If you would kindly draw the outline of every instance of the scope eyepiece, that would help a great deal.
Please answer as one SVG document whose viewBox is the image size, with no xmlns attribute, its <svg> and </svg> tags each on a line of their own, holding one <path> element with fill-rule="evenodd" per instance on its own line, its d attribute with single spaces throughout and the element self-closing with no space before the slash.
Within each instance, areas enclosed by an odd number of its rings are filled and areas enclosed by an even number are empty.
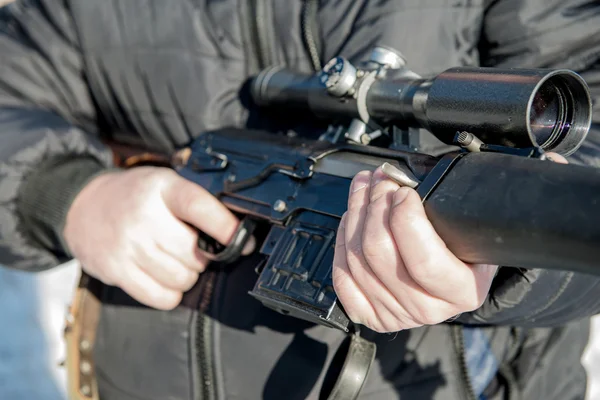
<svg viewBox="0 0 600 400">
<path fill-rule="evenodd" d="M 569 71 L 560 70 L 549 74 L 545 79 L 541 80 L 536 89 L 533 93 L 528 104 L 527 129 L 533 143 L 546 150 L 572 154 L 581 144 L 587 135 L 591 122 L 591 101 L 585 84 L 579 76 Z M 589 102 L 590 107 L 582 106 Z"/>
<path fill-rule="evenodd" d="M 497 144 L 520 148 L 538 146 L 547 151 L 553 151 L 566 156 L 574 153 L 585 139 L 591 125 L 592 106 L 588 86 L 581 76 L 571 70 L 481 68 L 477 67 L 460 67 L 447 70 L 431 80 L 425 91 L 419 108 L 425 111 L 419 115 L 420 122 L 442 141 L 451 143 L 456 131 L 467 131 L 479 137 L 484 143 Z"/>
</svg>

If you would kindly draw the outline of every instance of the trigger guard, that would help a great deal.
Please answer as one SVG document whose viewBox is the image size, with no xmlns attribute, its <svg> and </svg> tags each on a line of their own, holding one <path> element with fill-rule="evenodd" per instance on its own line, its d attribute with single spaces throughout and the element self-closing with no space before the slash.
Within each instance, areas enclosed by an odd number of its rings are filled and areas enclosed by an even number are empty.
<svg viewBox="0 0 600 400">
<path fill-rule="evenodd" d="M 230 242 L 225 246 L 214 246 L 222 250 L 216 253 L 212 253 L 204 249 L 202 243 L 203 239 L 199 237 L 198 246 L 204 253 L 209 261 L 223 263 L 231 263 L 237 260 L 240 256 L 245 246 L 252 235 L 256 227 L 256 222 L 249 217 L 245 217 L 239 224 Z"/>
</svg>

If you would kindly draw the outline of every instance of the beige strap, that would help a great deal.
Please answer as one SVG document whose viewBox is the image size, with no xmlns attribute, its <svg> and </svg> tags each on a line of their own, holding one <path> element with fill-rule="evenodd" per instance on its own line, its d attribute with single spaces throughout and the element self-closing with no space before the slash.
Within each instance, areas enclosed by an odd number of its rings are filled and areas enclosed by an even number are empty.
<svg viewBox="0 0 600 400">
<path fill-rule="evenodd" d="M 95 370 L 93 360 L 93 348 L 100 311 L 100 302 L 93 289 L 99 288 L 100 283 L 82 272 L 80 280 L 67 316 L 64 334 L 66 342 L 66 359 L 68 400 L 99 400 L 98 390 L 95 375 Z"/>
</svg>

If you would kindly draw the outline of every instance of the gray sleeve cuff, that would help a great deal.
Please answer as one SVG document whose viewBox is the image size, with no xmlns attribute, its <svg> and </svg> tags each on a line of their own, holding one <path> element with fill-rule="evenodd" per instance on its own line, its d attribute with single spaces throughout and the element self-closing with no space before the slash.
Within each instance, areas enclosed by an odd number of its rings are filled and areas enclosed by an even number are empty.
<svg viewBox="0 0 600 400">
<path fill-rule="evenodd" d="M 17 208 L 27 233 L 33 240 L 59 257 L 71 257 L 70 252 L 62 236 L 67 214 L 73 201 L 80 191 L 97 175 L 114 170 L 107 168 L 93 158 L 81 158 L 54 160 L 38 167 L 34 172 L 25 177 L 17 202 Z"/>
</svg>

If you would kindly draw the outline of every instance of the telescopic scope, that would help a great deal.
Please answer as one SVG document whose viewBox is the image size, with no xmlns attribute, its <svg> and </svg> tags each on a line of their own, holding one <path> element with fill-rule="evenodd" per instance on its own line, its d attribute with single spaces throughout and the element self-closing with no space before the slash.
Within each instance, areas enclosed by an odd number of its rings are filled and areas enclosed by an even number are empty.
<svg viewBox="0 0 600 400">
<path fill-rule="evenodd" d="M 521 148 L 536 146 L 568 156 L 576 151 L 585 139 L 591 124 L 592 104 L 588 86 L 581 76 L 570 70 L 469 67 L 451 68 L 432 78 L 422 78 L 406 68 L 402 55 L 391 49 L 379 47 L 373 50 L 372 58 L 356 67 L 342 57 L 333 58 L 318 74 L 304 74 L 279 67 L 270 68 L 261 72 L 252 82 L 252 95 L 256 104 L 263 106 L 298 107 L 309 110 L 318 117 L 359 119 L 371 126 L 392 125 L 426 129 L 447 144 L 454 144 L 455 133 L 465 131 L 473 134 L 486 143 Z"/>
</svg>

